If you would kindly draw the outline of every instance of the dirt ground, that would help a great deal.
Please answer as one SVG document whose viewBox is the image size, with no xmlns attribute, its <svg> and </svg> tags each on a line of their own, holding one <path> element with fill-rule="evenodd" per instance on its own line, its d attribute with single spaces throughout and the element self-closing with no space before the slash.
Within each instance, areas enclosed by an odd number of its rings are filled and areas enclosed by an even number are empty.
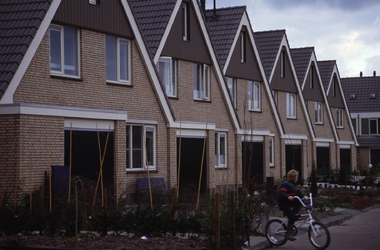
<svg viewBox="0 0 380 250">
<path fill-rule="evenodd" d="M 184 239 L 180 239 L 176 237 L 154 237 L 145 239 L 145 240 L 140 237 L 118 236 L 94 237 L 85 236 L 80 238 L 70 237 L 56 237 L 40 236 L 36 235 L 32 236 L 18 236 L 0 236 L 0 250 L 2 246 L 15 247 L 33 247 L 33 249 L 43 247 L 45 250 L 50 249 L 102 249 L 125 250 L 145 249 L 160 250 L 173 250 L 178 249 L 182 250 L 199 249 L 210 249 L 211 247 L 210 243 L 206 240 L 198 238 Z"/>
</svg>

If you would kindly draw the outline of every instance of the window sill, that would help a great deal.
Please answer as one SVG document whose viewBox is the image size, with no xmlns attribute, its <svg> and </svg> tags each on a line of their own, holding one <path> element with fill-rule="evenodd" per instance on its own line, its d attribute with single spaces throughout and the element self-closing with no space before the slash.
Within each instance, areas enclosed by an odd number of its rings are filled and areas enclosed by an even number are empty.
<svg viewBox="0 0 380 250">
<path fill-rule="evenodd" d="M 195 102 L 200 102 L 207 103 L 211 103 L 211 100 L 198 99 L 194 99 Z"/>
<path fill-rule="evenodd" d="M 169 99 L 179 100 L 180 99 L 176 96 L 168 96 Z"/>
<path fill-rule="evenodd" d="M 128 169 L 127 168 L 126 173 L 145 173 L 148 171 L 145 169 Z M 158 173 L 158 170 L 149 170 L 149 173 Z"/>
<path fill-rule="evenodd" d="M 287 117 L 287 119 L 292 120 L 297 120 L 297 118 L 295 117 Z"/>
<path fill-rule="evenodd" d="M 268 167 L 272 168 L 275 168 L 275 165 L 271 165 Z"/>
<path fill-rule="evenodd" d="M 249 112 L 253 112 L 260 113 L 263 111 L 259 110 L 251 109 L 253 110 L 249 110 Z"/>
<path fill-rule="evenodd" d="M 129 83 L 116 82 L 110 81 L 106 81 L 106 84 L 109 85 L 117 86 L 126 87 L 133 87 L 131 88 L 135 87 L 131 84 Z"/>
<path fill-rule="evenodd" d="M 215 170 L 227 170 L 227 167 L 217 167 L 216 165 Z"/>
<path fill-rule="evenodd" d="M 75 76 L 65 75 L 59 75 L 51 74 L 50 76 L 51 78 L 64 79 L 78 81 L 83 81 L 83 79 L 79 77 Z"/>
<path fill-rule="evenodd" d="M 344 127 L 340 126 L 335 127 L 339 129 L 344 129 Z"/>
<path fill-rule="evenodd" d="M 317 123 L 316 121 L 315 125 L 324 125 L 324 123 L 323 122 L 319 122 Z"/>
</svg>

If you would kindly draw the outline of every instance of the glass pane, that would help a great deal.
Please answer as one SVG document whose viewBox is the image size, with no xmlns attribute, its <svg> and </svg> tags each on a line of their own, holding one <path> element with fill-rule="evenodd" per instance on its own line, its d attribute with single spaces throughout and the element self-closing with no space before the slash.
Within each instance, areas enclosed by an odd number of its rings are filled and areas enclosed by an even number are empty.
<svg viewBox="0 0 380 250">
<path fill-rule="evenodd" d="M 221 134 L 220 137 L 220 164 L 225 164 L 225 150 L 226 152 L 225 145 L 225 135 L 223 134 Z"/>
<path fill-rule="evenodd" d="M 377 134 L 377 120 L 375 119 L 370 119 L 370 134 Z"/>
<path fill-rule="evenodd" d="M 69 27 L 64 27 L 64 73 L 68 75 L 78 75 L 78 61 L 77 34 L 77 30 Z"/>
<path fill-rule="evenodd" d="M 196 64 L 194 64 L 193 69 L 194 86 L 194 98 L 200 98 L 200 88 L 199 83 L 200 85 L 199 79 L 199 75 L 200 73 L 198 69 L 198 65 Z"/>
<path fill-rule="evenodd" d="M 250 110 L 254 108 L 252 106 L 253 104 L 252 105 L 253 97 L 253 85 L 252 81 L 249 81 L 248 84 L 248 106 Z"/>
<path fill-rule="evenodd" d="M 269 160 L 272 165 L 273 162 L 273 141 L 271 140 L 269 140 Z"/>
<path fill-rule="evenodd" d="M 215 166 L 218 166 L 218 135 L 216 132 L 215 137 Z"/>
<path fill-rule="evenodd" d="M 107 76 L 107 80 L 111 80 L 115 81 L 117 80 L 116 73 L 117 75 L 116 50 L 116 38 L 111 36 L 107 36 L 106 39 L 106 67 L 107 73 L 106 71 Z"/>
<path fill-rule="evenodd" d="M 255 87 L 254 92 L 254 107 L 255 109 L 259 109 L 260 108 L 259 105 L 259 96 L 260 94 L 259 85 L 256 83 L 255 82 L 254 89 Z"/>
<path fill-rule="evenodd" d="M 172 60 L 172 65 L 171 70 L 172 74 L 171 81 L 172 84 L 171 89 L 171 94 L 175 96 L 176 94 L 176 61 L 174 60 Z"/>
<path fill-rule="evenodd" d="M 120 60 L 120 80 L 127 81 L 129 80 L 129 74 L 128 70 L 129 64 L 128 60 L 129 56 L 128 47 L 129 49 L 128 42 L 126 41 L 121 41 L 120 44 L 119 56 Z"/>
<path fill-rule="evenodd" d="M 61 71 L 61 32 L 57 30 L 51 29 L 50 30 L 50 66 L 51 70 Z"/>
<path fill-rule="evenodd" d="M 378 124 L 377 122 L 378 128 L 378 132 L 376 133 L 380 134 L 380 118 L 378 118 Z"/>
<path fill-rule="evenodd" d="M 154 133 L 152 128 L 146 128 L 146 148 L 147 152 L 148 164 L 149 166 L 153 166 L 154 164 Z"/>
<path fill-rule="evenodd" d="M 368 135 L 369 133 L 369 119 L 367 118 L 362 118 L 361 121 L 361 127 L 362 131 L 361 134 L 364 135 Z"/>
<path fill-rule="evenodd" d="M 132 139 L 133 159 L 133 168 L 140 168 L 144 167 L 142 165 L 143 154 L 142 145 L 143 136 L 142 138 L 142 127 L 138 126 L 133 126 L 132 129 Z"/>
<path fill-rule="evenodd" d="M 170 61 L 160 61 L 159 64 L 159 74 L 162 82 L 165 87 L 166 93 L 171 93 L 170 75 Z"/>
<path fill-rule="evenodd" d="M 233 101 L 234 99 L 234 82 L 233 78 L 227 78 L 227 83 L 229 92 L 232 99 Z"/>
<path fill-rule="evenodd" d="M 126 162 L 127 166 L 125 167 L 129 168 L 131 167 L 130 164 L 130 127 L 132 126 L 126 126 Z"/>
<path fill-rule="evenodd" d="M 357 134 L 356 127 L 356 118 L 352 118 L 351 120 L 355 134 Z"/>
<path fill-rule="evenodd" d="M 371 157 L 370 162 L 373 166 L 374 167 L 379 168 L 380 166 L 380 149 L 370 149 Z"/>
<path fill-rule="evenodd" d="M 205 72 L 204 73 L 204 77 L 203 88 L 204 92 L 202 97 L 208 98 L 209 96 L 209 88 L 208 90 L 209 84 L 209 67 L 205 65 L 204 68 Z"/>
</svg>

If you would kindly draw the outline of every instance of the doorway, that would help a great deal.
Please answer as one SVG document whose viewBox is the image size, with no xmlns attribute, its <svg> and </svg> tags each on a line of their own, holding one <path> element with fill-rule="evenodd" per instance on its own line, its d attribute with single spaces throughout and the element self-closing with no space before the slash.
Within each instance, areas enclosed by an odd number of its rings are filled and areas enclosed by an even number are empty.
<svg viewBox="0 0 380 250">
<path fill-rule="evenodd" d="M 263 175 L 264 173 L 263 168 L 264 166 L 263 161 L 264 153 L 263 146 L 263 142 L 242 142 L 242 161 L 243 169 L 242 173 L 243 187 L 247 188 L 250 193 L 255 190 L 255 186 L 259 186 L 263 185 Z"/>
<path fill-rule="evenodd" d="M 299 177 L 297 182 L 298 184 L 302 184 L 303 180 L 302 182 L 302 149 L 301 144 L 299 145 L 286 145 L 286 173 L 293 169 L 297 170 L 299 174 Z"/>
<path fill-rule="evenodd" d="M 318 174 L 322 174 L 327 172 L 330 168 L 330 152 L 329 147 L 317 147 L 317 169 L 316 169 Z"/>
</svg>

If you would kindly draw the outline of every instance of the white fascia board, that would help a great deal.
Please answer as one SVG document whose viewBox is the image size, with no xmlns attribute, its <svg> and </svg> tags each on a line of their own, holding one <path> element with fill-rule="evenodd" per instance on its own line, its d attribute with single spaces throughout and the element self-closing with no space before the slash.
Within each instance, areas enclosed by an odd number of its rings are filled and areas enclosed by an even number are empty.
<svg viewBox="0 0 380 250">
<path fill-rule="evenodd" d="M 327 113 L 328 111 L 328 115 L 330 122 L 330 124 L 332 128 L 336 142 L 337 141 L 339 140 L 338 133 L 336 129 L 331 111 L 331 109 L 328 101 L 326 92 L 325 92 L 321 77 L 319 70 L 317 61 L 315 53 L 315 51 L 313 51 L 311 60 L 314 61 L 314 65 L 316 70 L 319 82 L 319 83 L 322 93 L 325 102 Z"/>
<path fill-rule="evenodd" d="M 166 100 L 165 95 L 161 87 L 160 82 L 158 76 L 156 72 L 154 63 L 151 59 L 148 52 L 141 34 L 138 28 L 136 21 L 129 5 L 126 0 L 121 0 L 127 17 L 129 21 L 135 36 L 137 42 L 136 44 L 139 49 L 141 54 L 143 58 L 143 61 L 148 70 L 150 78 L 152 82 L 161 106 L 163 110 L 168 123 L 169 127 L 173 125 L 174 121 L 168 104 Z"/>
<path fill-rule="evenodd" d="M 348 117 L 349 128 L 350 126 L 351 135 L 353 136 L 355 143 L 355 145 L 359 145 L 358 144 L 354 128 L 353 127 L 352 123 L 350 118 L 351 118 L 348 107 L 346 101 L 343 89 L 341 84 L 339 71 L 338 70 L 337 65 L 335 62 L 334 68 L 334 72 L 336 72 L 337 76 L 338 83 L 339 89 L 341 94 L 345 109 L 346 115 L 347 119 Z"/>
<path fill-rule="evenodd" d="M 224 67 L 223 71 L 223 75 L 225 75 L 227 69 L 231 59 L 234 50 L 238 40 L 239 39 L 241 30 L 244 24 L 247 28 L 249 37 L 250 37 L 251 44 L 253 48 L 255 56 L 256 56 L 260 70 L 260 72 L 264 82 L 265 89 L 269 98 L 269 101 L 274 114 L 276 123 L 281 135 L 285 134 L 284 133 L 276 107 L 271 92 L 268 81 L 266 77 L 265 73 L 256 44 L 254 41 L 254 38 L 252 28 L 250 23 L 248 17 L 246 10 L 245 10 L 242 18 L 240 22 L 238 30 L 236 34 L 231 48 L 225 64 Z M 241 134 L 245 133 L 243 130 L 239 130 L 237 134 Z"/>
<path fill-rule="evenodd" d="M 17 70 L 10 83 L 3 96 L 0 100 L 0 104 L 9 104 L 13 103 L 13 96 L 18 87 L 38 48 L 56 12 L 62 0 L 53 0 L 38 30 L 24 56 Z"/>
<path fill-rule="evenodd" d="M 269 136 L 271 135 L 270 130 L 264 129 L 246 129 L 238 131 L 242 133 L 238 133 L 239 135 L 248 136 L 252 135 Z"/>
<path fill-rule="evenodd" d="M 176 121 L 175 123 L 174 121 L 172 128 L 183 129 L 202 130 L 216 130 L 216 124 L 214 123 L 199 122 L 185 121 Z"/>
<path fill-rule="evenodd" d="M 29 104 L 5 104 L 0 106 L 0 115 L 14 114 L 35 115 L 76 118 L 90 119 L 109 120 L 118 120 L 127 121 L 127 112 L 120 111 L 102 110 L 90 109 L 74 108 L 58 106 L 35 105 Z"/>
<path fill-rule="evenodd" d="M 303 134 L 286 134 L 281 137 L 283 139 L 287 139 L 292 140 L 292 139 L 299 140 L 308 140 L 308 139 L 307 135 Z"/>
<path fill-rule="evenodd" d="M 331 142 L 331 143 L 335 141 L 333 138 L 327 138 L 317 137 L 312 141 L 319 142 Z"/>
<path fill-rule="evenodd" d="M 166 29 L 160 43 L 158 48 L 154 57 L 154 64 L 157 64 L 158 61 L 167 39 L 169 35 L 173 24 L 176 18 L 178 11 L 180 8 L 182 3 L 181 1 L 177 1 L 174 7 L 172 14 L 166 27 Z"/>
<path fill-rule="evenodd" d="M 343 140 L 336 142 L 336 144 L 341 145 L 352 145 L 357 144 L 353 141 L 348 141 Z"/>
<path fill-rule="evenodd" d="M 244 142 L 263 142 L 264 140 L 264 136 L 260 135 L 245 135 L 241 137 L 241 141 Z"/>
<path fill-rule="evenodd" d="M 351 118 L 380 118 L 380 112 L 357 112 L 353 113 L 352 111 L 351 116 Z"/>
</svg>

